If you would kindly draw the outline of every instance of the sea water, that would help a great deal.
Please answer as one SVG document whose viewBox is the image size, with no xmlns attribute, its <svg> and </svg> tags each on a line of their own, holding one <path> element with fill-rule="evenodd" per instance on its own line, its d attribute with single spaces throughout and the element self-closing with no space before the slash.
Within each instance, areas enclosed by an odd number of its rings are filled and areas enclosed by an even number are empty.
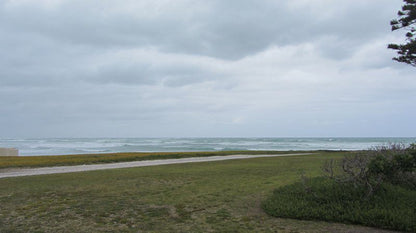
<svg viewBox="0 0 416 233">
<path fill-rule="evenodd" d="M 23 156 L 44 155 L 86 154 L 95 153 L 130 152 L 174 152 L 197 151 L 214 151 L 237 150 L 276 150 L 280 151 L 295 150 L 356 150 L 367 149 L 378 146 L 386 145 L 393 143 L 411 144 L 416 142 L 416 138 L 39 138 L 35 139 L 0 139 L 0 147 L 13 147 L 19 149 L 19 155 Z"/>
</svg>

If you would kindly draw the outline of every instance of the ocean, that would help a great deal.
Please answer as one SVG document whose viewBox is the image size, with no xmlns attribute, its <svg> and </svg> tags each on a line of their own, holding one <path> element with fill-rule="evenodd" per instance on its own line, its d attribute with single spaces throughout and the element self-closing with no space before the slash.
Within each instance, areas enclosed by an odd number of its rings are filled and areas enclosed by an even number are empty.
<svg viewBox="0 0 416 233">
<path fill-rule="evenodd" d="M 387 145 L 391 143 L 399 143 L 408 144 L 416 142 L 416 138 L 343 138 L 335 137 L 333 138 L 48 138 L 26 139 L 0 139 L 0 147 L 11 147 L 19 149 L 19 156 L 52 155 L 78 154 L 99 153 L 126 152 L 174 152 L 197 151 L 214 151 L 237 150 L 276 150 L 280 151 L 295 150 L 356 150 L 367 149 L 378 146 Z"/>
</svg>

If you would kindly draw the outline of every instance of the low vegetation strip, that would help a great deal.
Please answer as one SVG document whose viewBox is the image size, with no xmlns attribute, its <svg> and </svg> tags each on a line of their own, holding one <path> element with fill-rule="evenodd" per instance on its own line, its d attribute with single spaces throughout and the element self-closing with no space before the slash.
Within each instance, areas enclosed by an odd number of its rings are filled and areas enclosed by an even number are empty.
<svg viewBox="0 0 416 233">
<path fill-rule="evenodd" d="M 299 153 L 303 153 L 296 151 L 219 151 L 217 152 L 163 152 L 143 153 L 139 152 L 121 153 L 95 154 L 70 155 L 50 156 L 36 156 L 0 157 L 0 168 L 38 167 L 60 166 L 89 164 L 112 163 L 118 162 L 141 161 L 146 160 L 169 159 L 182 158 L 197 157 L 220 156 L 239 154 L 276 154 Z"/>
<path fill-rule="evenodd" d="M 121 168 L 141 167 L 150 166 L 164 165 L 185 163 L 206 162 L 219 161 L 237 159 L 244 159 L 266 157 L 288 156 L 305 155 L 312 153 L 298 153 L 296 154 L 286 154 L 264 155 L 235 155 L 221 156 L 199 157 L 184 158 L 174 159 L 152 160 L 142 161 L 124 162 L 112 163 L 100 164 L 84 165 L 64 166 L 50 167 L 34 168 L 18 169 L 7 171 L 0 172 L 0 178 L 14 177 L 25 176 L 38 175 L 51 174 L 64 173 L 79 172 L 110 169 Z"/>
</svg>

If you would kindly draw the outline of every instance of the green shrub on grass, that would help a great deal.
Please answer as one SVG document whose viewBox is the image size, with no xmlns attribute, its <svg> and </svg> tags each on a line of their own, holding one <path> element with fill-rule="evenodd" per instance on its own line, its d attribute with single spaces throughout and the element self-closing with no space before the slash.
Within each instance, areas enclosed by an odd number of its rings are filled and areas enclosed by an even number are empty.
<svg viewBox="0 0 416 233">
<path fill-rule="evenodd" d="M 416 189 L 416 145 L 413 144 L 408 147 L 401 144 L 390 144 L 392 145 L 377 147 L 371 150 L 357 152 L 347 156 L 338 161 L 332 160 L 326 161 L 323 167 L 323 171 L 327 177 L 334 180 L 339 183 L 348 183 L 353 184 L 355 188 L 364 186 L 367 197 L 370 196 L 379 189 L 382 183 L 389 183 L 413 189 Z"/>
<path fill-rule="evenodd" d="M 322 166 L 326 176 L 308 180 L 303 177 L 301 182 L 277 189 L 271 197 L 263 203 L 264 210 L 272 216 L 312 220 L 320 220 L 350 223 L 406 231 L 416 232 L 416 145 L 412 144 L 409 148 L 399 144 L 394 144 L 377 148 L 348 155 L 339 160 L 329 160 Z"/>
<path fill-rule="evenodd" d="M 357 188 L 350 184 L 346 183 L 340 184 L 333 180 L 326 178 L 320 177 L 309 180 L 308 184 L 311 191 L 306 191 L 304 184 L 300 182 L 280 188 L 275 190 L 272 196 L 262 203 L 263 209 L 270 215 L 278 217 L 312 220 L 319 220 L 357 224 L 404 231 L 416 232 L 416 191 L 407 189 L 389 184 L 382 184 L 380 188 L 370 197 L 365 196 L 365 187 Z"/>
<path fill-rule="evenodd" d="M 412 189 L 416 189 L 416 145 L 413 144 L 406 148 L 404 147 L 399 150 L 388 149 L 383 153 L 379 152 L 374 154 L 368 165 L 368 172 L 371 176 L 375 176 L 379 177 L 386 182 L 405 187 Z"/>
</svg>

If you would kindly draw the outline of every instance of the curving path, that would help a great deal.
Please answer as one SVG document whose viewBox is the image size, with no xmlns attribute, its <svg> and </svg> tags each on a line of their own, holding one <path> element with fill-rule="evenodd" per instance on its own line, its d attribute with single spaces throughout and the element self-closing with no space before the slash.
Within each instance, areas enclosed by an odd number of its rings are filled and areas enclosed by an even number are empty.
<svg viewBox="0 0 416 233">
<path fill-rule="evenodd" d="M 287 154 L 265 155 L 234 155 L 222 156 L 200 157 L 174 159 L 152 160 L 125 162 L 114 163 L 98 164 L 87 165 L 65 166 L 48 167 L 36 168 L 14 169 L 0 170 L 0 178 L 27 176 L 40 175 L 62 173 L 80 172 L 87 171 L 110 169 L 123 168 L 139 167 L 152 166 L 174 164 L 202 162 L 218 161 L 238 159 L 245 159 L 265 157 L 273 157 L 288 156 L 303 155 L 314 154 L 312 153 L 297 153 L 293 154 Z"/>
</svg>

